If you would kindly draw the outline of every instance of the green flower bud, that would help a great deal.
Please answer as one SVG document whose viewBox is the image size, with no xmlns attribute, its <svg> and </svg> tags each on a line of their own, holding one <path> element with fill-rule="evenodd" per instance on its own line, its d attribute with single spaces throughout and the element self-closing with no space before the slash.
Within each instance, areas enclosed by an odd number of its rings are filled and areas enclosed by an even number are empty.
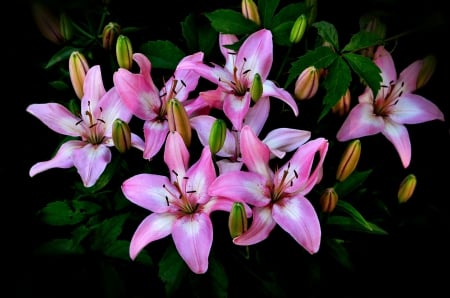
<svg viewBox="0 0 450 298">
<path fill-rule="evenodd" d="M 299 43 L 302 38 L 306 30 L 308 22 L 306 16 L 307 15 L 301 14 L 296 20 L 291 30 L 290 35 L 290 42 L 293 43 Z"/>
<path fill-rule="evenodd" d="M 294 92 L 295 96 L 298 100 L 304 100 L 312 98 L 316 94 L 318 90 L 320 74 L 318 69 L 313 66 L 310 66 L 304 69 L 297 79 Z"/>
<path fill-rule="evenodd" d="M 322 212 L 329 213 L 331 213 L 335 208 L 337 204 L 338 200 L 338 195 L 333 187 L 332 187 L 325 189 L 321 196 L 320 195 L 319 201 L 321 208 Z"/>
<path fill-rule="evenodd" d="M 352 174 L 358 164 L 361 152 L 361 143 L 359 139 L 355 139 L 350 142 L 346 148 L 341 158 L 336 174 L 336 179 L 341 182 L 345 180 L 351 174 Z"/>
<path fill-rule="evenodd" d="M 251 97 L 254 102 L 257 102 L 260 98 L 262 96 L 263 90 L 263 86 L 261 76 L 258 74 L 260 73 L 256 73 L 253 80 L 250 90 Z"/>
<path fill-rule="evenodd" d="M 112 49 L 113 45 L 116 40 L 117 36 L 119 36 L 121 31 L 121 28 L 119 24 L 114 22 L 110 22 L 104 27 L 102 35 L 102 42 L 103 48 L 108 50 Z"/>
<path fill-rule="evenodd" d="M 309 9 L 308 18 L 308 25 L 310 25 L 315 22 L 317 14 L 317 0 L 305 0 L 305 4 L 308 9 Z"/>
<path fill-rule="evenodd" d="M 229 217 L 228 224 L 230 235 L 233 238 L 239 236 L 247 230 L 248 220 L 246 214 L 245 208 L 243 204 L 239 202 L 234 202 L 230 214 L 229 212 Z"/>
<path fill-rule="evenodd" d="M 211 128 L 211 131 L 209 137 L 209 142 L 210 150 L 212 154 L 216 154 L 223 146 L 225 141 L 226 135 L 226 129 L 227 131 L 226 123 L 224 120 L 220 119 L 216 119 L 213 124 Z"/>
<path fill-rule="evenodd" d="M 427 84 L 434 72 L 435 71 L 437 62 L 436 57 L 432 55 L 427 55 L 423 60 L 423 64 L 418 76 L 416 84 L 416 88 L 418 89 L 422 87 Z"/>
<path fill-rule="evenodd" d="M 116 54 L 117 60 L 119 67 L 124 68 L 130 70 L 133 62 L 133 51 L 130 39 L 127 36 L 123 35 L 119 35 L 117 39 L 116 46 Z"/>
<path fill-rule="evenodd" d="M 85 57 L 81 52 L 77 51 L 73 51 L 69 58 L 69 74 L 72 85 L 75 92 L 78 98 L 81 100 L 84 94 L 83 88 L 86 75 L 89 69 L 88 63 Z"/>
<path fill-rule="evenodd" d="M 113 123 L 112 134 L 112 138 L 115 146 L 118 150 L 120 153 L 124 153 L 130 149 L 131 147 L 131 132 L 128 123 L 120 119 L 115 119 Z"/>
<path fill-rule="evenodd" d="M 408 201 L 414 193 L 417 182 L 416 176 L 412 174 L 408 174 L 402 181 L 399 187 L 397 195 L 398 201 L 400 203 L 404 203 Z"/>
<path fill-rule="evenodd" d="M 63 14 L 60 15 L 60 31 L 65 41 L 67 41 L 71 39 L 73 34 L 73 28 L 71 20 L 69 19 L 67 15 L 63 13 Z"/>
<path fill-rule="evenodd" d="M 167 102 L 167 115 L 170 132 L 177 131 L 181 135 L 187 147 L 189 147 L 191 141 L 191 137 L 192 131 L 188 115 L 182 103 L 175 98 L 173 98 Z"/>
<path fill-rule="evenodd" d="M 242 13 L 245 18 L 250 20 L 259 25 L 261 24 L 260 18 L 257 6 L 253 0 L 242 0 L 241 3 L 241 7 Z"/>
</svg>

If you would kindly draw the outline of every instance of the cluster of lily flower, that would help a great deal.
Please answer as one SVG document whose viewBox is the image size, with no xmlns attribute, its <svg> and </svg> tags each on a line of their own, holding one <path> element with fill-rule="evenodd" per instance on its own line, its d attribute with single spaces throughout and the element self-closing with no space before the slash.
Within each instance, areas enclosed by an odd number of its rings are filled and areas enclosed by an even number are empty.
<svg viewBox="0 0 450 298">
<path fill-rule="evenodd" d="M 289 77 L 295 84 L 293 91 L 289 90 L 289 79 L 284 88 L 271 78 L 274 55 L 274 30 L 262 27 L 258 7 L 253 0 L 242 0 L 242 18 L 256 26 L 246 35 L 218 32 L 219 48 L 225 62 L 207 63 L 203 50 L 184 56 L 177 64 L 172 76 L 161 86 L 157 86 L 152 75 L 152 60 L 142 52 L 134 52 L 130 40 L 111 22 L 102 33 L 104 47 L 115 47 L 118 66 L 112 77 L 113 87 L 106 89 L 100 64 L 91 66 L 82 51 L 75 50 L 70 53 L 69 68 L 71 83 L 81 107 L 53 102 L 30 104 L 26 110 L 55 132 L 67 137 L 51 159 L 33 164 L 29 173 L 31 177 L 53 168 L 75 168 L 85 188 L 94 188 L 108 183 L 102 180 L 116 154 L 123 159 L 132 147 L 142 152 L 142 163 L 152 163 L 161 157 L 167 168 L 134 174 L 123 181 L 121 191 L 126 199 L 150 212 L 137 227 L 129 245 L 129 256 L 134 260 L 152 242 L 171 235 L 177 251 L 192 272 L 199 274 L 207 272 L 213 240 L 212 211 L 223 211 L 229 213 L 228 227 L 233 243 L 240 246 L 250 246 L 266 240 L 278 225 L 311 255 L 317 253 L 321 246 L 321 213 L 332 214 L 339 205 L 355 216 L 360 214 L 342 199 L 345 194 L 344 184 L 355 171 L 361 154 L 361 138 L 382 133 L 395 148 L 403 168 L 408 168 L 412 156 L 411 144 L 406 125 L 436 120 L 445 121 L 443 113 L 434 103 L 414 92 L 426 84 L 434 71 L 436 61 L 430 56 L 413 62 L 398 75 L 391 52 L 382 44 L 383 36 L 382 24 L 374 17 L 361 32 L 377 37 L 364 44 L 341 51 L 330 35 L 325 35 L 321 45 L 305 55 L 321 55 L 320 59 L 294 61 Z M 322 118 L 329 113 L 343 120 L 334 140 L 297 127 L 277 127 L 267 131 L 266 123 L 276 107 L 281 107 L 274 123 L 284 124 L 283 117 L 301 117 L 300 103 L 316 99 L 321 83 L 330 78 L 342 53 L 347 62 L 357 68 L 356 58 L 375 72 L 359 72 L 364 89 L 356 100 L 352 100 L 348 81 L 332 96 L 328 96 Z M 313 23 L 317 1 L 301 2 L 304 13 L 292 20 L 285 43 L 292 45 L 300 43 L 309 28 L 325 29 L 324 23 Z M 326 165 L 331 142 L 349 142 L 337 166 L 332 170 L 338 183 L 332 187 L 321 184 L 324 175 L 329 175 Z M 416 177 L 411 173 L 399 185 L 397 200 L 403 204 L 412 196 L 416 185 Z M 142 122 L 142 127 L 130 125 L 134 117 Z M 320 194 L 315 202 L 311 197 L 313 189 Z M 210 14 L 213 26 L 215 14 Z"/>
</svg>

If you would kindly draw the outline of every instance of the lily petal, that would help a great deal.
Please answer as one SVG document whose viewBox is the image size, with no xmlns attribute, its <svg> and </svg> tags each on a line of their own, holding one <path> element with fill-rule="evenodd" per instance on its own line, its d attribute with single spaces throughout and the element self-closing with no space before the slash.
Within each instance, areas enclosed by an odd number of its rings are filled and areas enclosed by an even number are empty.
<svg viewBox="0 0 450 298">
<path fill-rule="evenodd" d="M 382 118 L 377 116 L 373 113 L 373 108 L 372 104 L 359 103 L 351 110 L 338 132 L 336 137 L 340 142 L 348 140 L 376 134 L 381 132 L 384 127 L 384 122 Z"/>
<path fill-rule="evenodd" d="M 255 244 L 267 239 L 271 231 L 275 228 L 276 224 L 275 220 L 272 217 L 272 212 L 270 208 L 266 207 L 254 207 L 253 212 L 252 223 L 248 230 L 239 236 L 233 239 L 233 243 L 246 246 Z"/>
<path fill-rule="evenodd" d="M 270 152 L 268 146 L 261 141 L 256 135 L 249 125 L 247 125 L 242 128 L 240 135 L 241 147 L 242 160 L 249 170 L 260 174 L 269 180 L 273 178 L 273 173 L 269 166 Z"/>
<path fill-rule="evenodd" d="M 263 84 L 263 92 L 262 96 L 269 96 L 277 98 L 281 100 L 285 103 L 291 108 L 294 113 L 295 116 L 298 116 L 299 112 L 297 104 L 295 100 L 290 93 L 285 90 L 282 88 L 277 87 L 274 82 L 269 80 L 265 80 Z"/>
<path fill-rule="evenodd" d="M 408 168 L 411 158 L 411 145 L 409 135 L 407 130 L 404 125 L 398 124 L 392 121 L 386 121 L 385 128 L 382 133 L 394 146 L 398 153 L 401 159 L 404 168 Z"/>
<path fill-rule="evenodd" d="M 440 109 L 432 102 L 419 95 L 410 93 L 409 94 L 405 94 L 398 98 L 397 102 L 391 109 L 390 119 L 398 123 L 405 124 L 416 124 L 434 120 L 444 121 L 444 115 Z"/>
<path fill-rule="evenodd" d="M 84 147 L 77 149 L 73 151 L 73 162 L 82 180 L 85 187 L 91 187 L 96 183 L 98 179 L 105 169 L 107 165 L 111 160 L 112 156 L 110 149 L 106 146 L 102 144 L 100 145 L 94 145 L 87 143 Z"/>
<path fill-rule="evenodd" d="M 160 151 L 164 144 L 166 140 L 167 135 L 169 131 L 168 121 L 145 121 L 144 126 L 145 148 L 143 154 L 143 158 L 150 160 Z"/>
</svg>

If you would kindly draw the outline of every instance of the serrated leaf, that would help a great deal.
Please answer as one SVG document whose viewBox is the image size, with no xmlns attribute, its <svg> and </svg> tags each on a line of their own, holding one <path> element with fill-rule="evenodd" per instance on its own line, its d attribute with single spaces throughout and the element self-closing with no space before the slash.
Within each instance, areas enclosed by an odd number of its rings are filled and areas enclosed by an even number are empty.
<svg viewBox="0 0 450 298">
<path fill-rule="evenodd" d="M 341 182 L 338 182 L 335 186 L 335 191 L 338 193 L 339 197 L 343 198 L 356 189 L 365 182 L 370 174 L 371 174 L 372 170 L 370 169 L 371 170 L 361 171 L 354 171 L 348 178 Z"/>
<path fill-rule="evenodd" d="M 261 19 L 263 26 L 267 28 L 271 28 L 274 17 L 275 12 L 278 6 L 280 1 L 278 0 L 262 0 L 258 1 L 258 7 Z"/>
<path fill-rule="evenodd" d="M 372 46 L 379 44 L 381 41 L 380 37 L 375 33 L 373 32 L 364 31 L 360 31 L 352 36 L 352 37 L 350 41 L 347 45 L 346 44 L 342 50 L 342 52 L 352 52 L 356 51 Z"/>
<path fill-rule="evenodd" d="M 117 258 L 126 261 L 131 261 L 129 253 L 130 241 L 126 240 L 115 240 L 108 246 L 103 251 L 104 255 L 110 257 Z M 142 250 L 134 261 L 135 262 L 150 266 L 153 265 L 152 259 L 145 250 Z"/>
<path fill-rule="evenodd" d="M 158 41 L 149 41 L 142 44 L 140 48 L 140 52 L 147 56 L 151 62 L 153 68 L 158 68 L 174 70 L 182 58 L 185 57 L 185 53 L 173 43 L 170 41 L 156 40 Z"/>
<path fill-rule="evenodd" d="M 35 253 L 41 255 L 78 255 L 84 253 L 84 249 L 76 243 L 71 239 L 52 239 L 52 240 L 42 243 L 36 248 Z"/>
<path fill-rule="evenodd" d="M 319 117 L 319 121 L 323 118 L 340 99 L 344 95 L 350 84 L 351 80 L 351 72 L 349 68 L 345 62 L 341 58 L 337 58 L 328 68 L 328 72 L 322 84 L 326 91 L 326 93 L 323 99 L 323 108 Z"/>
<path fill-rule="evenodd" d="M 285 88 L 295 79 L 298 77 L 303 70 L 310 66 L 314 66 L 317 68 L 325 68 L 332 64 L 335 59 L 339 57 L 333 50 L 325 46 L 315 48 L 314 50 L 309 51 L 303 55 L 299 57 L 296 61 L 292 63 L 291 67 L 289 70 L 289 75 L 286 83 Z"/>
<path fill-rule="evenodd" d="M 374 95 L 377 94 L 381 86 L 382 79 L 381 75 L 381 71 L 377 65 L 370 59 L 364 56 L 356 54 L 350 53 L 346 53 L 342 56 L 348 63 L 352 69 L 371 89 Z"/>
<path fill-rule="evenodd" d="M 259 29 L 259 26 L 251 20 L 247 19 L 239 12 L 229 9 L 219 9 L 205 14 L 205 15 L 210 21 L 213 28 L 218 32 L 228 34 L 232 34 L 241 35 L 250 34 L 254 32 Z"/>
<path fill-rule="evenodd" d="M 179 255 L 174 245 L 170 245 L 166 250 L 162 258 L 159 263 L 159 275 L 160 279 L 164 282 L 165 286 L 165 290 L 167 297 L 172 297 L 173 295 L 178 289 L 181 283 L 184 279 L 189 269 L 183 260 Z"/>
<path fill-rule="evenodd" d="M 318 31 L 318 35 L 322 37 L 323 39 L 331 44 L 335 50 L 339 52 L 339 42 L 338 33 L 334 25 L 328 22 L 324 21 L 320 21 L 312 24 L 312 26 L 316 28 Z"/>
<path fill-rule="evenodd" d="M 94 250 L 104 250 L 108 248 L 111 244 L 115 242 L 118 237 L 122 232 L 123 226 L 126 220 L 129 216 L 129 213 L 125 213 L 106 219 L 97 225 L 95 226 L 93 244 L 92 242 L 91 248 Z"/>
<path fill-rule="evenodd" d="M 45 207 L 40 210 L 38 214 L 41 220 L 47 224 L 55 226 L 73 225 L 77 224 L 81 222 L 85 219 L 93 214 L 97 213 L 102 208 L 97 204 L 86 201 L 78 201 L 57 201 L 49 203 Z"/>
</svg>

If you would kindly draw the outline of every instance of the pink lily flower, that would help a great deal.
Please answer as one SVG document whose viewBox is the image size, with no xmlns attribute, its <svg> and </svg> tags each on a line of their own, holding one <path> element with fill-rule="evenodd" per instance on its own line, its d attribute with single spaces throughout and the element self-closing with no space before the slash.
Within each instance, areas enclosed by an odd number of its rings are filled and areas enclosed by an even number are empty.
<svg viewBox="0 0 450 298">
<path fill-rule="evenodd" d="M 321 235 L 320 223 L 315 209 L 306 196 L 322 177 L 321 171 L 325 156 L 328 150 L 328 141 L 323 138 L 312 140 L 299 147 L 290 160 L 275 172 L 269 167 L 270 153 L 269 147 L 260 140 L 249 126 L 244 126 L 241 131 L 241 146 L 242 160 L 249 171 L 232 171 L 222 174 L 213 181 L 208 190 L 209 195 L 224 197 L 235 201 L 247 203 L 252 206 L 253 216 L 252 224 L 246 232 L 232 240 L 236 245 L 250 245 L 258 243 L 266 239 L 277 224 L 288 233 L 303 247 L 311 254 L 316 253 L 320 247 Z M 316 153 L 320 154 L 318 160 L 313 169 L 313 163 Z"/>
<path fill-rule="evenodd" d="M 213 230 L 210 213 L 216 210 L 231 211 L 233 202 L 223 198 L 213 198 L 207 194 L 207 188 L 216 177 L 214 166 L 208 146 L 204 147 L 198 161 L 187 169 L 190 156 L 182 138 L 176 131 L 168 135 L 165 147 L 164 159 L 171 173 L 170 179 L 165 176 L 153 174 L 139 174 L 128 179 L 122 184 L 122 191 L 129 201 L 153 212 L 143 220 L 133 235 L 130 246 L 130 257 L 134 260 L 142 249 L 151 242 L 165 237 L 171 234 L 177 250 L 182 258 L 193 272 L 199 274 L 205 273 L 208 269 L 208 259 L 213 239 Z M 251 217 L 251 211 L 248 207 L 247 214 Z"/>
<path fill-rule="evenodd" d="M 160 91 L 155 85 L 151 76 L 151 63 L 147 57 L 140 53 L 134 53 L 133 58 L 139 66 L 141 72 L 136 74 L 126 69 L 121 68 L 113 74 L 113 80 L 119 94 L 125 104 L 132 112 L 137 117 L 145 121 L 143 127 L 144 133 L 145 147 L 143 155 L 144 159 L 152 159 L 161 149 L 164 143 L 169 130 L 168 121 L 166 115 L 166 104 L 170 99 L 175 98 L 184 103 L 188 115 L 192 115 L 195 112 L 206 108 L 208 104 L 197 101 L 187 101 L 189 93 L 197 87 L 199 76 L 194 71 L 176 69 L 173 76 L 165 83 L 164 87 Z M 203 53 L 198 53 L 184 58 L 182 61 L 198 62 L 203 60 Z"/>
<path fill-rule="evenodd" d="M 85 187 L 90 187 L 94 185 L 112 158 L 112 154 L 109 147 L 114 146 L 112 135 L 112 124 L 116 118 L 126 122 L 130 121 L 132 114 L 128 108 L 124 105 L 114 87 L 107 92 L 103 84 L 100 66 L 96 65 L 90 68 L 86 75 L 83 88 L 84 94 L 81 100 L 81 114 L 76 116 L 64 106 L 58 103 L 34 104 L 28 106 L 26 110 L 40 120 L 51 129 L 58 133 L 73 137 L 80 137 L 82 140 L 70 140 L 62 144 L 53 158 L 47 161 L 39 162 L 32 166 L 29 172 L 30 177 L 52 168 L 68 168 L 75 167 Z M 132 146 L 143 151 L 144 143 L 140 137 L 132 133 L 131 138 Z"/>
<path fill-rule="evenodd" d="M 367 87 L 363 94 L 360 95 L 358 99 L 359 103 L 352 109 L 337 133 L 337 140 L 344 141 L 381 133 L 393 144 L 399 155 L 404 169 L 409 166 L 411 158 L 411 145 L 409 135 L 405 124 L 416 124 L 434 120 L 439 120 L 444 121 L 444 116 L 442 112 L 435 104 L 423 97 L 413 93 L 417 89 L 416 84 L 418 75 L 423 64 L 423 60 L 418 60 L 412 63 L 402 71 L 398 77 L 392 56 L 383 46 L 379 46 L 374 55 L 374 63 L 380 68 L 382 79 L 381 88 L 376 97 L 374 97 L 371 89 Z"/>
<path fill-rule="evenodd" d="M 238 41 L 236 35 L 226 34 L 219 34 L 219 40 L 220 48 L 225 60 L 224 68 L 212 62 L 212 67 L 201 62 L 195 61 L 184 61 L 179 64 L 180 69 L 192 70 L 197 73 L 202 77 L 218 85 L 217 89 L 208 91 L 201 92 L 199 98 L 206 102 L 211 106 L 217 108 L 222 108 L 226 116 L 232 122 L 233 126 L 236 130 L 240 130 L 244 119 L 251 105 L 251 95 L 249 91 L 253 83 L 254 78 L 256 74 L 260 74 L 263 91 L 260 100 L 269 100 L 270 96 L 278 98 L 290 106 L 296 116 L 298 115 L 298 107 L 291 94 L 282 88 L 280 88 L 272 81 L 267 79 L 273 62 L 273 44 L 271 31 L 266 29 L 262 29 L 250 35 L 244 42 L 236 54 L 225 47 Z"/>
</svg>

